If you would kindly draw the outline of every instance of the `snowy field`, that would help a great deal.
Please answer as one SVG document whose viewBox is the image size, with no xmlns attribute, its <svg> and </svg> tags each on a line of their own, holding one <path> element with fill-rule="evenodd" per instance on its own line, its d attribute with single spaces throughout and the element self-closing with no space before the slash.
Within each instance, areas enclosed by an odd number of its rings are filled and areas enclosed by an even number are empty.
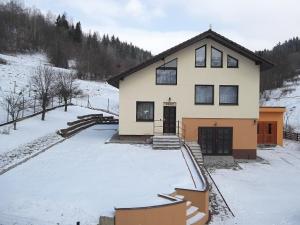
<svg viewBox="0 0 300 225">
<path fill-rule="evenodd" d="M 6 60 L 8 64 L 0 64 L 0 102 L 2 97 L 6 92 L 14 90 L 14 80 L 16 83 L 16 91 L 23 89 L 25 89 L 25 97 L 28 99 L 33 97 L 33 92 L 29 84 L 30 78 L 35 72 L 38 66 L 51 66 L 48 61 L 46 55 L 40 53 L 31 55 L 27 54 L 9 55 L 0 54 L 0 58 Z M 109 110 L 113 112 L 118 113 L 118 89 L 115 88 L 106 83 L 100 82 L 90 81 L 76 80 L 77 85 L 78 84 L 79 88 L 83 90 L 83 95 L 78 98 L 73 99 L 73 103 L 83 106 L 90 106 L 95 108 Z M 7 121 L 7 113 L 0 105 L 0 123 L 3 123 Z M 63 71 L 68 73 L 73 71 L 65 69 L 53 67 L 54 71 Z M 31 110 L 25 111 L 25 115 L 32 114 Z"/>
<path fill-rule="evenodd" d="M 211 174 L 225 198 L 231 209 L 236 216 L 234 219 L 228 219 L 223 221 L 218 217 L 214 217 L 212 224 L 217 225 L 223 224 L 228 225 L 236 224 L 241 225 L 252 225 L 256 224 L 267 225 L 300 225 L 300 143 L 289 141 L 285 141 L 285 146 L 269 150 L 258 150 L 258 156 L 266 161 L 260 162 L 240 163 L 242 170 L 218 169 Z"/>
<path fill-rule="evenodd" d="M 75 225 L 78 220 L 84 225 L 97 224 L 100 215 L 112 215 L 114 207 L 126 207 L 143 206 L 166 203 L 168 201 L 157 197 L 157 193 L 168 193 L 173 192 L 175 187 L 194 188 L 193 183 L 180 150 L 164 151 L 152 150 L 151 146 L 118 144 L 104 144 L 104 142 L 116 132 L 117 125 L 96 125 L 57 145 L 40 155 L 0 176 L 0 224 L 11 225 L 42 225 L 54 224 Z"/>
<path fill-rule="evenodd" d="M 13 149 L 26 144 L 27 143 L 44 136 L 55 133 L 57 130 L 68 127 L 66 122 L 72 121 L 77 119 L 77 116 L 88 114 L 97 113 L 101 113 L 101 112 L 77 106 L 69 106 L 66 113 L 63 108 L 58 108 L 54 110 L 47 112 L 45 121 L 41 121 L 41 115 L 26 119 L 17 123 L 17 130 L 10 129 L 10 135 L 0 133 L 0 141 L 1 139 L 0 148 L 0 154 L 10 151 Z M 8 125 L 4 127 L 0 127 L 0 131 L 6 129 L 6 127 L 12 127 L 12 125 Z"/>
<path fill-rule="evenodd" d="M 272 90 L 269 90 L 265 91 L 261 100 L 261 104 L 264 106 L 279 106 L 286 107 L 285 119 L 285 123 L 295 129 L 295 132 L 300 132 L 300 74 L 298 77 L 298 79 L 297 80 L 297 76 L 294 81 L 290 82 L 286 82 L 284 83 L 284 87 Z"/>
</svg>

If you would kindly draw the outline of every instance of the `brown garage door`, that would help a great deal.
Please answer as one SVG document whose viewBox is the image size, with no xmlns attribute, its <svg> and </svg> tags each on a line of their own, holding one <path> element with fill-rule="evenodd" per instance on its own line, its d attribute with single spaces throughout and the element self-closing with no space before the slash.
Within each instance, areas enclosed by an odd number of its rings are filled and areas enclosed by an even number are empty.
<svg viewBox="0 0 300 225">
<path fill-rule="evenodd" d="M 273 121 L 270 121 L 266 122 L 259 122 L 257 126 L 257 140 L 258 144 L 277 144 L 277 122 Z"/>
<path fill-rule="evenodd" d="M 231 127 L 199 127 L 198 134 L 198 141 L 201 147 L 201 150 L 203 154 L 212 155 L 231 155 L 232 153 L 232 144 L 233 128 Z"/>
</svg>

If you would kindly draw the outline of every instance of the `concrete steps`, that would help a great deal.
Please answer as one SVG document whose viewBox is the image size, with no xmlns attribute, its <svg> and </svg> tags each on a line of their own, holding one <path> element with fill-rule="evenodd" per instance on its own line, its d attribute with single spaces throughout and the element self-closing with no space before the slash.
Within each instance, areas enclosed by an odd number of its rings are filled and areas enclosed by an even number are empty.
<svg viewBox="0 0 300 225">
<path fill-rule="evenodd" d="M 194 142 L 188 142 L 186 143 L 189 148 L 190 148 L 193 155 L 199 166 L 203 165 L 203 158 L 200 145 L 198 143 Z"/>
<path fill-rule="evenodd" d="M 170 150 L 176 149 L 180 149 L 181 147 L 181 143 L 180 138 L 174 135 L 165 135 L 163 136 L 154 136 L 153 139 L 153 149 Z"/>
</svg>

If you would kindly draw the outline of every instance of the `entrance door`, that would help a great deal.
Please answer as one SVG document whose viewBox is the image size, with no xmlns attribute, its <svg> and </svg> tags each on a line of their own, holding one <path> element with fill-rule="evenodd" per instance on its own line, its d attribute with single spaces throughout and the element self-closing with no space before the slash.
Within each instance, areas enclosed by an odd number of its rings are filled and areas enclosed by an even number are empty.
<svg viewBox="0 0 300 225">
<path fill-rule="evenodd" d="M 212 155 L 231 155 L 232 153 L 232 145 L 233 131 L 232 127 L 199 127 L 198 134 L 198 141 L 201 147 L 202 152 L 203 154 Z"/>
<path fill-rule="evenodd" d="M 167 133 L 174 134 L 176 133 L 176 106 L 164 106 L 164 112 L 163 129 L 163 133 Z"/>
<path fill-rule="evenodd" d="M 277 122 L 273 121 L 267 122 L 259 122 L 257 126 L 257 138 L 258 144 L 277 144 Z"/>
</svg>

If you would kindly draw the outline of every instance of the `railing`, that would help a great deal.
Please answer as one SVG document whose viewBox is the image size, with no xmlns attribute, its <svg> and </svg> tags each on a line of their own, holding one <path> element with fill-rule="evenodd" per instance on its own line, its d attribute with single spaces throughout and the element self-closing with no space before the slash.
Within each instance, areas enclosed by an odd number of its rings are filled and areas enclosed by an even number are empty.
<svg viewBox="0 0 300 225">
<path fill-rule="evenodd" d="M 164 133 L 164 124 L 163 126 L 164 121 L 162 120 L 154 120 L 153 123 L 153 135 L 163 135 Z M 177 120 L 176 123 L 176 131 L 175 135 L 176 135 L 181 138 L 181 139 L 184 143 L 185 137 L 185 129 L 183 124 L 182 121 Z"/>
<path fill-rule="evenodd" d="M 296 141 L 300 141 L 300 133 L 296 133 L 287 131 L 284 131 L 283 134 L 285 139 L 287 139 Z"/>
</svg>

